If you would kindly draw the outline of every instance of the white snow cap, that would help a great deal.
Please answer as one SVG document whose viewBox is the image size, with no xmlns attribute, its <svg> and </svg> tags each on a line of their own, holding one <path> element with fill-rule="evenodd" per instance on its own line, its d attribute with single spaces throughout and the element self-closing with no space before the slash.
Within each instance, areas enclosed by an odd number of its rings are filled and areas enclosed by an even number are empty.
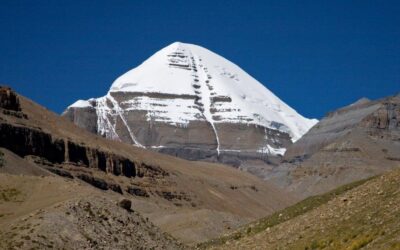
<svg viewBox="0 0 400 250">
<path fill-rule="evenodd" d="M 85 100 L 79 100 L 77 101 L 68 107 L 69 108 L 73 107 L 76 108 L 81 108 L 90 107 L 92 106 L 89 101 Z"/>
<path fill-rule="evenodd" d="M 232 62 L 204 48 L 196 45 L 176 42 L 159 51 L 137 67 L 124 74 L 115 80 L 109 92 L 133 92 L 199 96 L 203 103 L 205 110 L 204 115 L 212 123 L 227 122 L 256 124 L 286 132 L 292 137 L 292 141 L 296 141 L 316 123 L 317 119 L 308 119 L 303 117 L 276 96 L 262 84 Z M 176 108 L 165 111 L 172 117 L 181 118 L 191 112 L 185 112 L 186 106 Z M 210 100 L 214 98 L 224 98 L 229 101 L 215 103 Z M 76 105 L 85 105 L 79 100 Z M 194 117 L 188 117 L 184 119 L 197 119 Z"/>
</svg>

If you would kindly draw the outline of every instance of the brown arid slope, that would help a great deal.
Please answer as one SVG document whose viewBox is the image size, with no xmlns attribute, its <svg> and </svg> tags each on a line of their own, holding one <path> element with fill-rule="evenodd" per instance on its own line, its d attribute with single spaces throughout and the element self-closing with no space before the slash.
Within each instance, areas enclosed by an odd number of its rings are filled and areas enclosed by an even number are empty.
<svg viewBox="0 0 400 250">
<path fill-rule="evenodd" d="M 150 222 L 133 210 L 128 211 L 117 205 L 121 197 L 113 192 L 103 192 L 77 181 L 56 176 L 45 171 L 39 172 L 36 167 L 22 159 L 12 162 L 19 157 L 4 149 L 0 149 L 5 154 L 5 164 L 0 169 L 0 249 L 181 249 L 185 247 L 174 239 L 162 232 Z M 13 164 L 24 164 L 19 166 L 19 174 L 15 175 Z M 14 173 L 9 175 L 9 170 Z"/>
<path fill-rule="evenodd" d="M 400 171 L 396 170 L 371 179 L 348 185 L 326 194 L 309 198 L 297 204 L 243 228 L 235 233 L 199 246 L 202 249 L 287 249 L 330 249 L 334 250 L 347 249 L 355 250 L 360 249 L 400 249 L 400 199 Z"/>
<path fill-rule="evenodd" d="M 353 104 L 330 113 L 287 150 L 284 157 L 284 162 L 278 167 L 272 169 L 267 177 L 288 190 L 297 192 L 299 196 L 304 198 L 312 195 L 324 193 L 338 186 L 385 172 L 400 167 L 400 96 L 398 95 L 372 101 L 362 99 Z"/>
<path fill-rule="evenodd" d="M 160 228 L 185 243 L 194 243 L 206 240 L 233 229 L 242 224 L 269 214 L 292 203 L 294 199 L 291 195 L 251 175 L 223 165 L 200 162 L 192 162 L 134 147 L 124 143 L 108 140 L 90 133 L 24 97 L 18 95 L 6 88 L 0 88 L 0 145 L 28 162 L 79 183 L 88 183 L 106 192 L 110 192 L 132 199 L 136 210 Z"/>
</svg>

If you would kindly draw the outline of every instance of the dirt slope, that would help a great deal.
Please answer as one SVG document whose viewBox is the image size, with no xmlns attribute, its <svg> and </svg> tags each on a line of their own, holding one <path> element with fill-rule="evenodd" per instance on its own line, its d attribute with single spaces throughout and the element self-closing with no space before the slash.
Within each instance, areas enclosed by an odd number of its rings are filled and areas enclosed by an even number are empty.
<svg viewBox="0 0 400 250">
<path fill-rule="evenodd" d="M 72 180 L 68 181 L 56 176 L 35 176 L 0 174 L 0 249 L 7 249 L 179 249 L 183 247 L 169 236 L 165 235 L 156 227 L 146 220 L 136 212 L 130 212 L 116 205 L 120 197 L 114 194 L 100 191 L 81 183 Z"/>
<path fill-rule="evenodd" d="M 228 240 L 221 245 L 217 244 L 206 245 L 211 249 L 342 249 L 400 249 L 400 209 L 398 205 L 400 201 L 400 171 L 396 170 L 369 180 L 362 184 L 358 183 L 349 190 L 345 188 L 336 192 L 337 196 L 332 196 L 332 193 L 301 202 L 274 215 L 243 229 L 241 234 L 231 237 L 227 237 Z M 252 231 L 268 222 L 272 227 L 267 226 L 260 232 L 253 234 Z M 322 204 L 312 209 L 308 207 L 322 200 Z M 290 220 L 284 220 L 287 215 Z M 307 210 L 304 214 L 301 210 Z"/>
<path fill-rule="evenodd" d="M 10 151 L 4 148 L 0 148 L 0 152 L 3 163 L 0 167 L 0 173 L 4 173 L 16 175 L 20 175 L 41 176 L 47 176 L 51 175 L 50 173 L 42 168 L 41 168 L 35 164 L 22 158 Z"/>
</svg>

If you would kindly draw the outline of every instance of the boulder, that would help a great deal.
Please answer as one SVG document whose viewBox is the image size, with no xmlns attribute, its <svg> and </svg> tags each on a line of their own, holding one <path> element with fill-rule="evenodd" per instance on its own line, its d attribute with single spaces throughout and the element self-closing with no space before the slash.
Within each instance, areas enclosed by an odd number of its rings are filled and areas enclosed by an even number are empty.
<svg viewBox="0 0 400 250">
<path fill-rule="evenodd" d="M 124 209 L 128 211 L 132 211 L 131 208 L 132 204 L 131 200 L 125 199 L 123 199 L 118 202 L 118 206 L 119 206 Z"/>
</svg>

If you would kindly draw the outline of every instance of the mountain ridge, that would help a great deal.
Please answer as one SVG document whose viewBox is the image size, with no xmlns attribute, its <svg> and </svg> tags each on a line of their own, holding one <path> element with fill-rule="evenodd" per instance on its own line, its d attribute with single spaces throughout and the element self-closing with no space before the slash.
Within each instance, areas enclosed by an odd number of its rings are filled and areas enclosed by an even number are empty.
<svg viewBox="0 0 400 250">
<path fill-rule="evenodd" d="M 398 156 L 400 152 L 400 96 L 390 96 L 374 100 L 363 99 L 329 113 L 312 128 L 299 140 L 288 148 L 280 165 L 265 175 L 265 179 L 275 180 L 277 184 L 296 192 L 302 197 L 323 193 L 337 186 L 382 173 L 400 167 L 400 160 Z"/>
</svg>

